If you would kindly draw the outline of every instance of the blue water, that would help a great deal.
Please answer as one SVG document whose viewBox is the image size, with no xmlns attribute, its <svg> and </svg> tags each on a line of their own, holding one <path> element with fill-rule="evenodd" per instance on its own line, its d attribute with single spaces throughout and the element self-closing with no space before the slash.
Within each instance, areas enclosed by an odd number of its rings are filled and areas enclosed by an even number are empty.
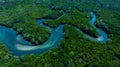
<svg viewBox="0 0 120 67">
<path fill-rule="evenodd" d="M 105 32 L 102 30 L 97 28 L 96 27 L 94 23 L 95 23 L 97 19 L 96 15 L 92 12 L 90 13 L 92 17 L 92 19 L 90 21 L 91 27 L 92 25 L 95 29 L 96 28 L 97 32 L 98 30 L 99 37 L 95 38 L 94 37 L 90 36 L 87 34 L 86 34 L 79 29 L 75 27 L 78 31 L 82 33 L 86 38 L 88 38 L 93 41 L 100 42 L 106 42 L 108 38 L 106 32 Z"/>
<path fill-rule="evenodd" d="M 10 50 L 13 55 L 22 56 L 20 55 L 35 54 L 40 54 L 50 49 L 50 48 L 57 47 L 60 42 L 62 39 L 64 35 L 63 29 L 64 25 L 59 25 L 59 26 L 55 28 L 51 28 L 48 26 L 43 24 L 43 21 L 47 21 L 44 19 L 40 19 L 35 22 L 39 25 L 39 26 L 50 30 L 51 32 L 51 34 L 47 41 L 42 44 L 37 46 L 32 46 L 34 45 L 24 39 L 21 35 L 17 35 L 15 31 L 13 29 L 2 26 L 0 26 L 0 41 L 4 43 L 5 43 L 5 44 L 9 50 Z M 93 41 L 102 42 L 106 42 L 107 40 L 107 34 L 102 30 L 101 29 L 97 29 L 94 24 L 97 18 L 95 14 L 92 12 L 91 11 L 92 20 L 91 18 L 90 24 L 95 28 L 96 28 L 99 34 L 99 37 L 97 38 L 93 38 L 95 37 L 90 36 L 87 34 L 86 34 L 79 29 L 77 27 L 76 29 L 83 34 L 85 34 L 83 35 Z"/>
</svg>

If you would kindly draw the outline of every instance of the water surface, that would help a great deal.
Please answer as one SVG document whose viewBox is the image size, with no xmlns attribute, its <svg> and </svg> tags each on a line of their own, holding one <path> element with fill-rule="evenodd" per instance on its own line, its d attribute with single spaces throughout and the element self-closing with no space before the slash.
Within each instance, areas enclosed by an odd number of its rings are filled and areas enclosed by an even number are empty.
<svg viewBox="0 0 120 67">
<path fill-rule="evenodd" d="M 35 54 L 40 54 L 50 49 L 50 48 L 57 47 L 62 39 L 64 35 L 64 33 L 63 29 L 64 25 L 62 25 L 62 24 L 55 28 L 51 28 L 48 26 L 43 24 L 43 21 L 46 21 L 46 19 L 38 19 L 40 20 L 36 20 L 36 22 L 39 26 L 50 30 L 51 32 L 51 34 L 47 41 L 40 45 L 36 46 L 35 46 L 29 42 L 24 39 L 21 35 L 17 35 L 16 32 L 17 31 L 15 31 L 11 28 L 3 27 L 5 26 L 0 26 L 0 41 L 2 41 L 7 47 L 11 52 L 13 55 L 22 56 L 20 55 Z M 91 14 L 92 18 L 90 21 L 90 23 L 93 27 L 97 29 L 97 30 L 99 34 L 100 35 L 96 38 L 93 37 L 88 35 L 81 31 L 82 30 L 75 27 L 76 29 L 77 30 L 83 34 L 85 34 L 83 35 L 93 41 L 102 42 L 106 42 L 107 40 L 107 34 L 102 30 L 95 27 L 95 26 L 94 24 L 97 18 L 95 14 L 93 12 L 89 13 Z"/>
</svg>

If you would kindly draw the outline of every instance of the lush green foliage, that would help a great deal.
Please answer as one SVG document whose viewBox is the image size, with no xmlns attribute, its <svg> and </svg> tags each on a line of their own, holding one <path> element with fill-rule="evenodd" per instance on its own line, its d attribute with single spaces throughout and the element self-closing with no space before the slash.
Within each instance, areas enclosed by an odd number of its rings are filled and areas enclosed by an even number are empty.
<svg viewBox="0 0 120 67">
<path fill-rule="evenodd" d="M 13 66 L 22 67 L 24 65 L 22 63 L 17 56 L 13 56 L 10 52 L 6 47 L 5 45 L 4 47 L 4 44 L 0 42 L 0 67 L 8 67 Z"/>
<path fill-rule="evenodd" d="M 31 41 L 37 44 L 38 42 L 41 43 L 45 41 L 45 39 L 49 36 L 50 32 L 46 29 L 44 29 L 38 26 L 35 22 L 36 19 L 41 18 L 50 18 L 55 19 L 44 23 L 46 24 L 53 27 L 59 25 L 60 23 L 64 24 L 68 24 L 70 25 L 65 25 L 64 30 L 65 34 L 64 37 L 61 42 L 57 48 L 51 48 L 51 50 L 39 55 L 31 55 L 23 56 L 21 61 L 17 58 L 12 56 L 8 50 L 6 50 L 5 46 L 4 48 L 2 43 L 0 43 L 0 66 L 4 67 L 8 66 L 23 67 L 23 66 L 28 67 L 75 67 L 119 67 L 120 65 L 120 35 L 119 37 L 120 31 L 120 10 L 118 6 L 117 6 L 119 2 L 116 0 L 112 2 L 110 1 L 112 0 L 88 0 L 90 1 L 82 0 L 59 0 L 61 1 L 55 0 L 51 0 L 53 1 L 47 0 L 36 0 L 38 4 L 33 3 L 34 0 L 21 0 L 17 2 L 18 1 L 15 2 L 11 0 L 8 1 L 11 1 L 7 3 L 12 3 L 14 4 L 12 6 L 8 6 L 4 5 L 4 7 L 0 7 L 0 24 L 16 29 L 17 32 L 22 34 Z M 103 29 L 108 33 L 109 37 L 108 41 L 105 43 L 92 42 L 92 41 L 86 38 L 79 32 L 75 29 L 71 25 L 77 26 L 78 28 L 83 29 L 89 28 L 90 31 L 91 29 L 94 33 L 95 29 L 94 29 L 88 24 L 90 19 L 90 16 L 88 12 L 88 11 L 92 10 L 96 11 L 97 17 L 96 27 Z M 62 15 L 62 13 L 66 14 L 64 15 L 60 18 L 57 18 Z M 51 6 L 55 7 L 51 9 Z M 114 4 L 114 6 L 112 5 L 110 4 Z"/>
<path fill-rule="evenodd" d="M 1 25 L 5 25 L 5 26 L 14 28 L 17 32 L 23 34 L 23 35 L 25 38 L 26 39 L 30 41 L 35 44 L 37 44 L 37 45 L 42 43 L 42 42 L 46 41 L 46 40 L 48 37 L 50 33 L 50 31 L 46 29 L 44 29 L 40 27 L 36 24 L 36 19 L 39 18 L 46 16 L 49 14 L 49 11 L 46 7 L 44 10 L 44 6 L 36 5 L 31 5 L 31 3 L 27 2 L 29 3 L 25 3 L 25 5 L 20 2 L 21 3 L 19 3 L 13 7 L 9 8 L 10 9 L 5 9 L 0 12 L 0 20 L 1 18 L 0 23 Z M 4 19 L 5 18 L 7 19 Z"/>
</svg>

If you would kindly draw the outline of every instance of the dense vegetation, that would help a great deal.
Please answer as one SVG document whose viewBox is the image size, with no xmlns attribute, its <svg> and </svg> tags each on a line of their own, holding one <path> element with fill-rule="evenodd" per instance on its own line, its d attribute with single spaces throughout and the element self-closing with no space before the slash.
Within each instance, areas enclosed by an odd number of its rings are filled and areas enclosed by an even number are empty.
<svg viewBox="0 0 120 67">
<path fill-rule="evenodd" d="M 119 28 L 120 30 L 120 7 L 116 6 L 119 4 L 118 0 L 113 1 L 111 0 L 88 0 L 90 1 L 82 0 L 59 0 L 61 1 L 55 0 L 50 1 L 48 0 L 28 0 L 30 1 L 24 0 L 18 0 L 18 2 L 13 0 L 7 0 L 11 2 L 7 2 L 10 3 L 14 4 L 10 6 L 9 7 L 5 5 L 1 8 L 1 5 L 0 8 L 1 10 L 0 15 L 0 24 L 3 25 L 14 28 L 18 33 L 22 33 L 24 37 L 28 38 L 32 42 L 37 44 L 40 43 L 44 42 L 49 35 L 50 31 L 41 27 L 37 26 L 36 22 L 35 24 L 36 19 L 41 18 L 48 18 L 46 19 L 52 18 L 53 20 L 44 23 L 52 27 L 54 27 L 60 24 L 60 23 L 65 24 L 69 24 L 69 25 L 65 25 L 64 29 L 65 35 L 64 33 L 64 37 L 61 42 L 57 48 L 53 48 L 50 50 L 42 54 L 35 55 L 31 55 L 23 56 L 20 61 L 17 57 L 13 57 L 11 53 L 4 47 L 2 43 L 0 43 L 0 54 L 0 66 L 7 66 L 24 67 L 22 66 L 29 67 L 79 67 L 119 67 L 120 65 L 120 40 L 119 32 L 120 34 Z M 105 43 L 92 42 L 92 41 L 86 38 L 79 32 L 75 29 L 71 25 L 77 26 L 79 28 L 84 30 L 87 26 L 89 31 L 90 30 L 94 32 L 96 30 L 89 25 L 90 16 L 88 11 L 91 11 L 89 10 L 93 10 L 95 11 L 97 15 L 97 19 L 96 26 L 104 30 L 108 33 L 109 37 L 108 41 Z M 61 19 L 57 17 L 62 16 Z M 114 4 L 114 6 L 112 5 L 110 4 Z M 62 14 L 65 13 L 65 15 Z M 18 6 L 13 6 L 16 5 Z M 35 39 L 38 38 L 40 39 Z"/>
<path fill-rule="evenodd" d="M 24 39 L 31 41 L 31 43 L 37 44 L 37 45 L 42 43 L 42 42 L 46 41 L 46 40 L 50 33 L 50 31 L 46 29 L 42 29 L 44 28 L 38 26 L 35 22 L 36 22 L 36 18 L 40 18 L 47 15 L 49 12 L 48 9 L 42 9 L 45 8 L 37 5 L 35 6 L 33 5 L 32 7 L 28 1 L 28 4 L 24 2 L 19 1 L 21 2 L 19 3 L 20 2 L 16 3 L 19 4 L 14 6 L 15 7 L 7 8 L 6 10 L 6 8 L 0 12 L 0 20 L 1 18 L 0 23 L 1 25 L 5 25 L 5 26 L 14 28 L 17 32 L 18 33 L 24 34 L 22 35 L 26 38 Z M 22 5 L 22 3 L 24 4 L 26 5 Z M 45 11 L 43 12 L 45 13 L 40 13 L 42 12 Z M 44 12 L 46 11 L 48 11 L 48 12 Z M 39 9 L 36 9 L 37 8 Z M 39 14 L 36 14 L 37 13 Z M 4 19 L 5 18 L 7 19 Z"/>
<path fill-rule="evenodd" d="M 0 67 L 8 67 L 13 66 L 17 67 L 15 66 L 22 67 L 23 66 L 22 63 L 17 56 L 13 56 L 10 52 L 9 50 L 8 52 L 8 50 L 4 44 L 0 42 Z"/>
<path fill-rule="evenodd" d="M 50 33 L 50 31 L 37 26 L 36 21 L 36 19 L 40 18 L 53 19 L 53 20 L 56 19 L 56 21 L 57 22 L 51 21 L 50 21 L 47 23 L 46 24 L 50 26 L 56 26 L 58 23 L 63 22 L 61 23 L 66 23 L 74 25 L 78 27 L 79 28 L 80 28 L 87 33 L 93 36 L 97 36 L 97 32 L 96 29 L 95 29 L 91 26 L 90 26 L 89 22 L 91 18 L 90 19 L 90 15 L 87 11 L 85 12 L 81 12 L 77 9 L 74 8 L 78 8 L 73 6 L 69 2 L 65 1 L 68 5 L 64 5 L 62 6 L 62 4 L 63 1 L 60 2 L 61 4 L 59 4 L 60 7 L 55 7 L 50 5 L 53 5 L 51 4 L 46 5 L 47 2 L 45 1 L 44 3 L 44 0 L 42 5 L 42 3 L 36 4 L 31 0 L 27 2 L 25 1 L 16 1 L 15 0 L 16 3 L 14 3 L 13 2 L 15 1 L 10 1 L 11 2 L 7 1 L 1 4 L 4 4 L 9 3 L 6 5 L 10 6 L 10 4 L 14 4 L 11 7 L 8 7 L 5 5 L 2 7 L 5 9 L 1 10 L 0 15 L 0 20 L 1 18 L 0 23 L 1 25 L 5 25 L 5 26 L 14 28 L 17 32 L 23 34 L 23 35 L 27 41 L 28 40 L 32 42 L 30 43 L 33 43 L 37 45 L 38 45 L 44 42 L 48 37 Z M 58 20 L 57 19 L 59 17 L 63 15 L 65 13 L 66 13 L 65 16 L 64 16 Z M 58 6 L 58 5 L 56 5 L 59 2 L 56 3 L 56 1 L 55 1 L 55 5 Z M 67 7 L 62 7 L 65 6 Z M 4 19 L 5 18 L 7 19 Z"/>
</svg>

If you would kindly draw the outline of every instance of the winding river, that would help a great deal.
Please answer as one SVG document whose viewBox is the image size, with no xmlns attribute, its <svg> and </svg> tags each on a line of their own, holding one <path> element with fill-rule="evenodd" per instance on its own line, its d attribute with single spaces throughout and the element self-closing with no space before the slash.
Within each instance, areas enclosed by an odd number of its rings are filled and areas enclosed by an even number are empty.
<svg viewBox="0 0 120 67">
<path fill-rule="evenodd" d="M 5 43 L 5 44 L 11 52 L 13 55 L 20 56 L 30 54 L 40 54 L 50 49 L 50 48 L 57 47 L 62 39 L 64 35 L 64 33 L 63 29 L 64 25 L 62 25 L 62 24 L 55 28 L 51 28 L 48 26 L 43 24 L 43 21 L 47 21 L 44 19 L 40 19 L 36 21 L 37 24 L 42 27 L 49 29 L 51 32 L 51 34 L 47 41 L 42 44 L 37 46 L 33 46 L 33 45 L 29 43 L 31 42 L 26 41 L 21 35 L 17 35 L 16 33 L 17 32 L 13 30 L 13 29 L 2 26 L 0 26 L 0 41 L 4 43 Z M 100 42 L 106 42 L 107 40 L 107 34 L 102 30 L 95 27 L 95 26 L 94 24 L 97 18 L 95 14 L 93 12 L 89 13 L 91 14 L 92 18 L 90 21 L 90 23 L 93 27 L 97 29 L 98 33 L 99 33 L 99 37 L 97 38 L 95 38 L 86 34 L 79 29 L 75 27 L 77 30 L 83 34 L 85 34 L 83 35 L 93 41 Z"/>
</svg>

